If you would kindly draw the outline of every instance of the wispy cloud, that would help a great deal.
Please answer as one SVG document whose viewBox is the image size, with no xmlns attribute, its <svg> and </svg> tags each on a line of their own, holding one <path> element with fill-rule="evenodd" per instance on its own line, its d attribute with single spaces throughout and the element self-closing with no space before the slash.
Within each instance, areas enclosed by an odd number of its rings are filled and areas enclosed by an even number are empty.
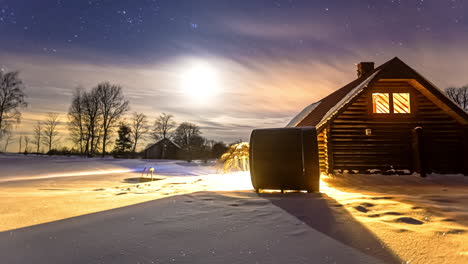
<svg viewBox="0 0 468 264">
<path fill-rule="evenodd" d="M 188 121 L 199 123 L 206 137 L 229 141 L 240 139 L 247 140 L 251 129 L 259 127 L 276 127 L 283 126 L 298 112 L 307 105 L 322 98 L 355 78 L 355 63 L 365 60 L 372 60 L 379 64 L 395 56 L 399 56 L 441 88 L 468 83 L 468 55 L 465 51 L 465 39 L 455 43 L 416 41 L 407 45 L 398 45 L 376 41 L 368 42 L 365 48 L 355 43 L 349 44 L 354 53 L 337 55 L 331 54 L 317 56 L 313 54 L 304 53 L 302 57 L 283 51 L 269 57 L 260 53 L 255 56 L 240 55 L 234 59 L 219 56 L 189 57 L 175 57 L 156 64 L 114 63 L 105 63 L 97 64 L 74 59 L 54 58 L 45 56 L 0 54 L 1 66 L 9 70 L 19 70 L 26 84 L 30 105 L 24 112 L 24 120 L 18 129 L 20 133 L 27 134 L 32 133 L 32 126 L 48 112 L 60 112 L 65 122 L 73 88 L 79 86 L 89 89 L 101 81 L 108 81 L 122 85 L 126 95 L 131 101 L 131 111 L 143 112 L 153 119 L 162 112 L 173 113 L 179 122 Z M 181 91 L 181 83 L 188 65 L 194 61 L 202 61 L 210 65 L 215 69 L 219 79 L 219 92 L 217 96 L 200 103 L 195 103 Z"/>
</svg>

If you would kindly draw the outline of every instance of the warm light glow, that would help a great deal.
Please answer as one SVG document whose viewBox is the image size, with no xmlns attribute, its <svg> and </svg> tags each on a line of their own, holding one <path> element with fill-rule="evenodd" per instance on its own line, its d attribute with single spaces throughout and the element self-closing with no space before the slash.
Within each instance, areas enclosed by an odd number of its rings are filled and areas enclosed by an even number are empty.
<svg viewBox="0 0 468 264">
<path fill-rule="evenodd" d="M 218 91 L 218 77 L 216 71 L 209 65 L 205 63 L 193 63 L 190 67 L 182 76 L 182 89 L 184 93 L 192 98 L 199 99 L 204 99 L 211 96 L 215 95 Z"/>
<path fill-rule="evenodd" d="M 387 93 L 374 93 L 372 94 L 373 108 L 373 113 L 390 113 L 389 94 Z"/>
<path fill-rule="evenodd" d="M 394 113 L 410 113 L 410 94 L 408 93 L 393 93 L 393 101 Z"/>
</svg>

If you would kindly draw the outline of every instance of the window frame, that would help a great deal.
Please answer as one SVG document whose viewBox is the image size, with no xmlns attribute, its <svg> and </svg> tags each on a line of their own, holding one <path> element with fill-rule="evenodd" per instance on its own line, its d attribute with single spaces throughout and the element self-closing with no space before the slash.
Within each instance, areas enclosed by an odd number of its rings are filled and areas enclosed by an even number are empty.
<svg viewBox="0 0 468 264">
<path fill-rule="evenodd" d="M 391 87 L 383 89 L 374 89 L 370 91 L 368 103 L 369 103 L 368 110 L 369 115 L 376 118 L 400 118 L 404 119 L 410 117 L 414 117 L 415 113 L 416 113 L 417 109 L 415 101 L 415 96 L 414 92 L 405 88 L 396 88 Z M 373 93 L 389 93 L 389 103 L 390 113 L 373 113 Z M 394 109 L 393 96 L 394 93 L 408 93 L 410 97 L 410 113 L 394 113 Z"/>
</svg>

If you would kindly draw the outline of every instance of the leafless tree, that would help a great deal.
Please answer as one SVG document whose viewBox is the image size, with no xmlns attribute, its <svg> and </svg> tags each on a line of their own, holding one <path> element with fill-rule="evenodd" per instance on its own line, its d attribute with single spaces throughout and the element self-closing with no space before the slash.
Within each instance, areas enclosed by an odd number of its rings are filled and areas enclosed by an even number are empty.
<svg viewBox="0 0 468 264">
<path fill-rule="evenodd" d="M 29 136 L 24 136 L 24 141 L 25 145 L 24 149 L 24 153 L 28 153 L 29 152 L 29 148 L 30 138 Z"/>
<path fill-rule="evenodd" d="M 33 138 L 32 142 L 36 147 L 36 153 L 38 153 L 40 152 L 40 148 L 42 141 L 42 124 L 39 120 L 36 125 L 34 127 L 33 134 Z"/>
<path fill-rule="evenodd" d="M 170 114 L 162 113 L 155 121 L 153 133 L 153 137 L 155 141 L 172 137 L 172 134 L 177 125 L 175 121 L 174 120 L 174 116 Z"/>
<path fill-rule="evenodd" d="M 200 136 L 201 132 L 198 126 L 195 124 L 188 122 L 182 122 L 177 128 L 175 132 L 174 137 L 175 142 L 181 146 L 181 147 L 188 146 L 190 145 L 195 138 Z"/>
<path fill-rule="evenodd" d="M 84 138 L 85 142 L 85 154 L 89 156 L 94 154 L 96 151 L 97 142 L 99 142 L 101 126 L 101 117 L 98 97 L 97 96 L 96 89 L 82 94 L 82 99 L 84 115 L 84 122 L 85 134 Z"/>
<path fill-rule="evenodd" d="M 43 142 L 47 147 L 49 152 L 54 146 L 55 146 L 58 140 L 58 136 L 59 134 L 58 130 L 58 126 L 60 122 L 59 114 L 55 113 L 49 113 L 46 119 L 43 123 Z"/>
<path fill-rule="evenodd" d="M 4 136 L 5 141 L 4 148 L 3 152 L 7 152 L 8 146 L 11 141 L 13 137 L 13 136 L 10 130 L 7 130 L 4 135 Z"/>
<path fill-rule="evenodd" d="M 134 112 L 132 116 L 131 123 L 131 138 L 133 142 L 132 152 L 136 152 L 137 145 L 139 140 L 144 138 L 148 131 L 149 130 L 147 116 L 145 115 L 146 114 Z"/>
<path fill-rule="evenodd" d="M 85 150 L 86 135 L 85 122 L 85 109 L 83 99 L 84 101 L 84 91 L 80 88 L 76 88 L 73 95 L 72 99 L 72 103 L 69 109 L 68 114 L 68 126 L 70 133 L 70 137 L 72 141 L 78 148 L 78 149 L 82 155 Z"/>
<path fill-rule="evenodd" d="M 19 148 L 18 153 L 21 153 L 22 151 L 22 145 L 23 137 L 21 134 L 18 141 L 18 144 Z"/>
<path fill-rule="evenodd" d="M 6 72 L 0 71 L 0 138 L 2 138 L 2 135 L 7 132 L 11 129 L 12 124 L 20 122 L 21 114 L 18 108 L 27 106 L 25 99 L 26 96 L 24 91 L 25 87 L 22 81 L 19 77 L 19 72 Z"/>
<path fill-rule="evenodd" d="M 446 89 L 446 95 L 456 103 L 463 109 L 468 112 L 468 85 L 466 85 L 462 87 L 451 87 Z"/>
<path fill-rule="evenodd" d="M 99 108 L 102 116 L 102 156 L 104 157 L 106 153 L 106 147 L 108 143 L 108 139 L 110 134 L 122 116 L 129 108 L 129 101 L 125 99 L 122 91 L 122 87 L 108 83 L 101 83 L 95 88 L 99 104 Z"/>
</svg>

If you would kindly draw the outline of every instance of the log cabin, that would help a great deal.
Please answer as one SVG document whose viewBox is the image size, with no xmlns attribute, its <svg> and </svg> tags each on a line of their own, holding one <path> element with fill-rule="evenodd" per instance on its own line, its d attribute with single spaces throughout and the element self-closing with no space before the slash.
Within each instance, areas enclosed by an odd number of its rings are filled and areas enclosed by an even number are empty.
<svg viewBox="0 0 468 264">
<path fill-rule="evenodd" d="M 312 126 L 317 129 L 319 146 L 320 169 L 323 174 L 344 171 L 364 173 L 378 171 L 382 173 L 396 171 L 411 173 L 462 173 L 468 176 L 468 114 L 433 84 L 401 60 L 396 57 L 376 68 L 373 62 L 362 62 L 357 65 L 358 78 L 322 99 L 308 106 L 289 122 L 288 127 L 297 127 Z"/>
</svg>

